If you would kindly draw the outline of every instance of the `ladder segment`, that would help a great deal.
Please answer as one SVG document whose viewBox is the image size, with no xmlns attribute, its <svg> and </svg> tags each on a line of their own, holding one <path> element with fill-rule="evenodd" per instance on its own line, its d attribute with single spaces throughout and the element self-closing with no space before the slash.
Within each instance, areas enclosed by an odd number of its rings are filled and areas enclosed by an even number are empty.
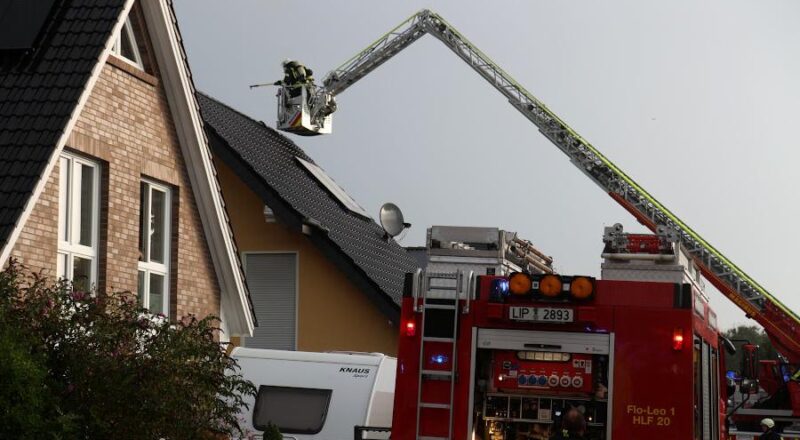
<svg viewBox="0 0 800 440">
<path fill-rule="evenodd" d="M 415 437 L 419 440 L 446 440 L 452 438 L 458 346 L 457 342 L 458 334 L 459 313 L 468 313 L 473 276 L 471 270 L 467 275 L 467 283 L 465 289 L 464 278 L 465 274 L 460 270 L 454 273 L 429 273 L 418 269 L 414 279 L 414 296 L 415 311 L 421 314 L 421 330 L 422 334 L 419 357 L 420 361 L 419 368 L 420 376 L 418 381 Z M 443 332 L 441 328 L 434 332 L 426 328 L 429 323 L 446 317 L 452 318 L 452 326 Z M 444 350 L 448 350 L 449 358 L 442 354 L 437 355 L 438 360 L 431 359 L 426 347 L 431 347 L 431 352 L 440 353 Z M 428 314 L 435 310 L 442 312 L 428 318 Z M 462 295 L 466 299 L 463 309 L 460 300 Z M 436 298 L 431 298 L 432 291 L 438 291 Z M 447 400 L 443 400 L 441 395 L 444 390 Z M 429 400 L 432 396 L 439 399 L 433 401 Z M 436 387 L 439 393 L 431 392 Z M 443 391 L 441 385 L 446 386 Z"/>
<path fill-rule="evenodd" d="M 334 97 L 427 33 L 436 37 L 509 100 L 510 104 L 537 126 L 540 132 L 569 157 L 573 164 L 641 222 L 655 232 L 660 225 L 673 229 L 706 278 L 750 317 L 763 326 L 778 351 L 793 363 L 800 363 L 800 318 L 652 196 L 510 76 L 439 15 L 428 10 L 422 10 L 406 20 L 329 74 L 324 81 L 324 88 L 317 93 L 328 93 Z"/>
</svg>

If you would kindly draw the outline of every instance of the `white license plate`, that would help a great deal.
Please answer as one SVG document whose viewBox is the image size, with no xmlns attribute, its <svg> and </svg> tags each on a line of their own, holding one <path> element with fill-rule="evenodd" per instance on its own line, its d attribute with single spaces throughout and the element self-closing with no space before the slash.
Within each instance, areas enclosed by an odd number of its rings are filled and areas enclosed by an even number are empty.
<svg viewBox="0 0 800 440">
<path fill-rule="evenodd" d="M 565 323 L 574 322 L 574 310 L 567 308 L 539 307 L 525 307 L 513 306 L 509 308 L 509 319 L 518 321 L 541 322 L 546 322 Z"/>
</svg>

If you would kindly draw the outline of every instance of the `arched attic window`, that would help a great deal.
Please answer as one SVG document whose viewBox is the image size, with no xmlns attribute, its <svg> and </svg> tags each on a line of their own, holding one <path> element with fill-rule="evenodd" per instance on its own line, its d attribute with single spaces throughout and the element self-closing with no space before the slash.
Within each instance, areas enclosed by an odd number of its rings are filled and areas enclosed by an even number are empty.
<svg viewBox="0 0 800 440">
<path fill-rule="evenodd" d="M 117 36 L 116 40 L 112 49 L 112 53 L 136 66 L 140 69 L 144 70 L 141 54 L 134 30 L 129 16 L 126 20 L 120 32 Z"/>
</svg>

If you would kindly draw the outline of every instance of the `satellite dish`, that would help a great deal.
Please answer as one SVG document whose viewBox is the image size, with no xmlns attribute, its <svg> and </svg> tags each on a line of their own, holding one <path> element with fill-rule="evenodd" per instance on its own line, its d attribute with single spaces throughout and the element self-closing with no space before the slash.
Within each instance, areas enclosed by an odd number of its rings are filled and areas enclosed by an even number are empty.
<svg viewBox="0 0 800 440">
<path fill-rule="evenodd" d="M 379 217 L 381 226 L 389 237 L 395 237 L 401 233 L 405 229 L 411 225 L 404 222 L 403 214 L 398 206 L 392 203 L 385 203 L 380 209 Z"/>
</svg>

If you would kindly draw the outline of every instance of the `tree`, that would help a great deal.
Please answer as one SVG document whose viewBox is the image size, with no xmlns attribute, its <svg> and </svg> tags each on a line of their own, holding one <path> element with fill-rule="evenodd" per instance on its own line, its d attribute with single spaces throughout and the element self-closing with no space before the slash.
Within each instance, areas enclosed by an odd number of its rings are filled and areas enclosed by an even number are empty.
<svg viewBox="0 0 800 440">
<path fill-rule="evenodd" d="M 760 359 L 777 359 L 777 353 L 774 349 L 767 335 L 761 327 L 754 325 L 739 325 L 724 332 L 723 335 L 734 342 L 737 347 L 737 352 L 733 355 L 726 354 L 726 369 L 739 371 L 741 367 L 742 352 L 740 348 L 745 340 L 751 343 L 759 346 L 758 353 Z"/>
<path fill-rule="evenodd" d="M 55 282 L 25 270 L 12 263 L 0 276 L 0 329 L 0 350 L 9 352 L 0 355 L 0 373 L 8 371 L 14 379 L 9 386 L 0 388 L 0 416 L 11 414 L 18 429 L 15 439 L 30 434 L 30 438 L 95 439 L 198 439 L 241 434 L 236 416 L 245 404 L 243 398 L 256 392 L 253 385 L 241 377 L 235 360 L 228 356 L 216 340 L 218 330 L 216 317 L 196 318 L 191 315 L 173 323 L 138 306 L 135 297 L 128 292 L 107 293 L 74 291 L 68 282 Z M 0 438 L 5 438 L 0 426 Z M 17 329 L 9 336 L 9 329 Z M 44 437 L 43 432 L 54 433 Z"/>
</svg>

